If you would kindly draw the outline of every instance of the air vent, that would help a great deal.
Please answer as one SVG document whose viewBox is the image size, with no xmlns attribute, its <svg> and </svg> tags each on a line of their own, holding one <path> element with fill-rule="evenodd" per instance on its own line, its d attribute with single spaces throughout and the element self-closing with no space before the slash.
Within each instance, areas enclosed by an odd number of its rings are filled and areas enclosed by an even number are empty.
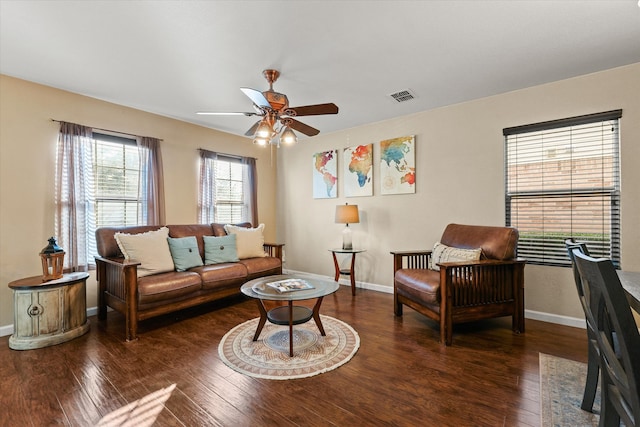
<svg viewBox="0 0 640 427">
<path fill-rule="evenodd" d="M 403 102 L 411 100 L 417 97 L 412 93 L 412 91 L 408 89 L 406 89 L 390 95 L 389 96 L 398 102 Z"/>
</svg>

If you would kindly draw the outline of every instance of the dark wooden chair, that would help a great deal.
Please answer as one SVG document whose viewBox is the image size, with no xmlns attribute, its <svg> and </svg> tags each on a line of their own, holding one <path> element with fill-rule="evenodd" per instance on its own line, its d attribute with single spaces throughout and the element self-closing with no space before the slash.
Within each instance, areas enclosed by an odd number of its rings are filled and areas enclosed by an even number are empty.
<svg viewBox="0 0 640 427">
<path fill-rule="evenodd" d="M 572 239 L 568 239 L 564 241 L 571 260 L 575 283 L 579 299 L 585 315 L 586 326 L 588 342 L 588 356 L 587 373 L 582 403 L 581 408 L 586 411 L 592 412 L 594 400 L 596 395 L 599 378 L 600 369 L 599 362 L 599 352 L 596 334 L 595 322 L 586 298 L 578 270 L 575 264 L 574 249 L 585 255 L 590 255 L 586 244 L 581 242 L 577 242 Z"/>
<path fill-rule="evenodd" d="M 640 335 L 623 288 L 611 260 L 607 259 L 595 259 L 574 248 L 573 253 L 587 301 L 593 315 L 600 356 L 600 366 L 602 373 L 600 426 L 619 426 L 621 421 L 627 426 L 640 426 Z"/>
<path fill-rule="evenodd" d="M 504 316 L 512 316 L 512 330 L 517 333 L 524 333 L 524 268 L 526 261 L 515 256 L 519 236 L 517 228 L 503 227 L 449 224 L 443 233 L 440 243 L 449 247 L 463 249 L 482 249 L 481 259 L 477 261 L 447 262 L 438 263 L 439 272 L 429 268 L 432 255 L 432 250 L 391 252 L 394 257 L 394 312 L 396 316 L 402 316 L 402 306 L 406 305 L 440 324 L 440 341 L 446 345 L 451 345 L 453 324 Z"/>
</svg>

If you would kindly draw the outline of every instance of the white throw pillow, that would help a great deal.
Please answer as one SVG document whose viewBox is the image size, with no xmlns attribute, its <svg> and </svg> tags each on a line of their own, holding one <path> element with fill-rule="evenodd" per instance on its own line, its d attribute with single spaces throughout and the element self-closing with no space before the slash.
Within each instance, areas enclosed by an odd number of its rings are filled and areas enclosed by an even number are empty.
<svg viewBox="0 0 640 427">
<path fill-rule="evenodd" d="M 440 271 L 440 267 L 436 263 L 471 261 L 479 261 L 482 252 L 482 248 L 472 249 L 464 249 L 447 246 L 438 242 L 434 245 L 431 257 L 431 264 L 429 268 L 436 271 Z"/>
<path fill-rule="evenodd" d="M 158 230 L 137 234 L 115 233 L 115 239 L 126 260 L 136 261 L 141 263 L 137 269 L 137 276 L 141 277 L 157 273 L 172 271 L 174 270 L 174 265 L 167 239 L 169 234 L 169 228 L 163 227 Z"/>
<path fill-rule="evenodd" d="M 235 226 L 228 224 L 224 226 L 224 227 L 227 234 L 236 236 L 237 255 L 239 259 L 242 259 L 267 256 L 264 250 L 264 235 L 263 237 L 264 223 L 255 228 L 248 228 Z"/>
</svg>

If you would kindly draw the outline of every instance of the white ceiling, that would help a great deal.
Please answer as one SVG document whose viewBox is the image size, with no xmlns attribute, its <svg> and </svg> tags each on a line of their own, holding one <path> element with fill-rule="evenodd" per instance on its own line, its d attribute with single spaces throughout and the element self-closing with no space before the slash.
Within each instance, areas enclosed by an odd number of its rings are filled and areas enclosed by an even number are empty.
<svg viewBox="0 0 640 427">
<path fill-rule="evenodd" d="M 252 111 L 250 100 L 238 89 L 245 86 L 265 91 L 268 87 L 261 70 L 274 67 L 283 73 L 273 89 L 288 95 L 291 106 L 333 102 L 340 107 L 339 115 L 305 117 L 300 120 L 326 133 L 439 107 L 625 65 L 640 62 L 640 9 L 637 0 L 524 1 L 134 1 L 0 1 L 0 73 L 236 134 L 242 134 L 256 121 L 256 117 L 232 116 L 196 116 L 195 111 Z M 399 104 L 388 95 L 409 88 L 417 99 Z"/>
</svg>

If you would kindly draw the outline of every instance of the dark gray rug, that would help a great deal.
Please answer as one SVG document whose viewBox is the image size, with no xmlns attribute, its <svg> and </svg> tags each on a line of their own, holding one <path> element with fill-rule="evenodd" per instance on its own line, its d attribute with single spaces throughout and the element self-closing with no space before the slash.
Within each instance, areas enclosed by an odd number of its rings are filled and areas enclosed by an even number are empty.
<svg viewBox="0 0 640 427">
<path fill-rule="evenodd" d="M 580 406 L 582 399 L 587 368 L 586 364 L 565 359 L 558 357 L 540 353 L 539 357 L 540 369 L 540 399 L 541 409 L 540 414 L 541 426 L 546 427 L 552 426 L 583 427 L 597 426 L 599 421 L 600 395 L 598 390 L 593 413 L 582 410 Z"/>
</svg>

